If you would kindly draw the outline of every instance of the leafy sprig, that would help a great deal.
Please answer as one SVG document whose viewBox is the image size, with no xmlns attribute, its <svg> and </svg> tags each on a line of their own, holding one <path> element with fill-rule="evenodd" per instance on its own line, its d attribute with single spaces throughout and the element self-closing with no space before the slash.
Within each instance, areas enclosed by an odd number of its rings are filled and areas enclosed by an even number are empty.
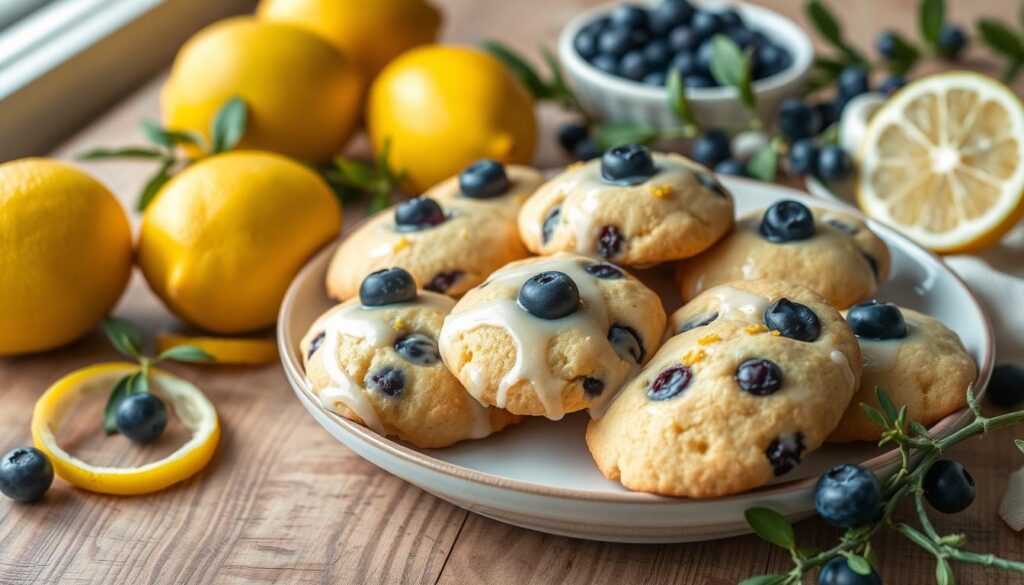
<svg viewBox="0 0 1024 585">
<path fill-rule="evenodd" d="M 407 177 L 407 172 L 394 170 L 391 165 L 390 156 L 391 145 L 390 140 L 386 140 L 378 157 L 371 163 L 343 157 L 336 157 L 332 165 L 322 171 L 322 175 L 343 203 L 364 197 L 370 197 L 369 213 L 374 213 L 391 205 L 392 196 Z"/>
<path fill-rule="evenodd" d="M 521 55 L 506 45 L 490 38 L 482 43 L 482 48 L 501 61 L 527 88 L 537 101 L 552 100 L 558 102 L 564 109 L 578 113 L 588 122 L 592 121 L 575 92 L 568 85 L 557 59 L 548 47 L 541 47 L 541 51 L 547 70 L 546 75 L 535 68 Z"/>
<path fill-rule="evenodd" d="M 115 317 L 107 316 L 102 323 L 103 331 L 113 347 L 122 354 L 138 362 L 139 369 L 121 378 L 115 385 L 111 392 L 104 410 L 103 421 L 103 428 L 108 435 L 117 433 L 116 414 L 121 402 L 131 394 L 150 392 L 150 371 L 152 366 L 167 360 L 182 362 L 202 362 L 214 360 L 212 356 L 196 346 L 179 345 L 167 349 L 155 357 L 146 356 L 142 350 L 143 340 L 141 332 L 129 322 Z"/>
<path fill-rule="evenodd" d="M 936 561 L 936 582 L 940 585 L 955 585 L 951 562 L 958 562 L 990 566 L 1024 574 L 1024 563 L 963 550 L 967 538 L 961 534 L 940 534 L 929 519 L 924 502 L 924 477 L 931 465 L 941 456 L 957 444 L 999 428 L 1024 422 L 1024 410 L 991 417 L 983 415 L 970 387 L 967 391 L 967 403 L 973 419 L 959 430 L 942 439 L 935 439 L 921 423 L 907 421 L 907 406 L 897 407 L 882 389 L 875 388 L 879 407 L 864 404 L 860 405 L 869 419 L 884 430 L 879 445 L 893 444 L 898 448 L 901 460 L 900 468 L 883 485 L 882 510 L 877 519 L 868 524 L 847 530 L 836 546 L 822 552 L 799 546 L 792 526 L 786 518 L 774 510 L 759 507 L 746 510 L 746 519 L 752 530 L 763 539 L 788 551 L 793 561 L 792 569 L 785 573 L 753 576 L 742 581 L 740 585 L 795 585 L 800 583 L 804 574 L 824 565 L 838 557 L 844 557 L 850 569 L 861 575 L 868 575 L 878 563 L 870 540 L 882 529 L 889 528 L 897 531 L 932 555 Z M 913 498 L 917 525 L 895 518 L 895 509 L 908 497 Z M 1024 441 L 1018 440 L 1014 443 L 1024 454 Z"/>
<path fill-rule="evenodd" d="M 1005 83 L 1012 83 L 1024 67 L 1024 31 L 1016 29 L 998 20 L 982 18 L 978 20 L 976 24 L 978 38 L 994 52 L 1004 58 L 1006 62 L 1002 78 Z M 1024 21 L 1024 11 L 1022 11 L 1022 21 Z"/>
</svg>

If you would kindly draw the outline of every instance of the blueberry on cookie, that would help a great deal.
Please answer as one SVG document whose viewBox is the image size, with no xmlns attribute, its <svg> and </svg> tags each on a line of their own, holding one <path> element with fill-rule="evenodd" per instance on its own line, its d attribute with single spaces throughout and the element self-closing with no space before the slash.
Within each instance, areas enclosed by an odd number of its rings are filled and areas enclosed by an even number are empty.
<svg viewBox="0 0 1024 585">
<path fill-rule="evenodd" d="M 693 298 L 705 289 L 736 280 L 767 279 L 788 280 L 815 290 L 838 308 L 845 308 L 871 296 L 890 272 L 890 257 L 886 245 L 858 218 L 835 211 L 810 208 L 795 200 L 782 200 L 763 211 L 752 213 L 738 220 L 734 231 L 701 255 L 678 262 L 676 275 L 684 299 Z"/>
<path fill-rule="evenodd" d="M 801 286 L 781 281 L 756 280 L 735 282 L 707 290 L 670 317 L 669 331 L 683 331 L 668 339 L 601 417 L 589 423 L 586 441 L 601 472 L 633 490 L 688 497 L 716 497 L 753 489 L 793 470 L 810 453 L 817 449 L 837 424 L 856 389 L 861 360 L 857 341 L 843 317 L 821 296 Z"/>
<path fill-rule="evenodd" d="M 543 181 L 543 176 L 535 169 L 529 167 L 516 165 L 505 165 L 492 159 L 482 159 L 466 167 L 458 176 L 449 178 L 429 189 L 425 194 L 443 203 L 448 203 L 467 200 L 486 204 L 491 207 L 502 209 L 514 218 L 522 205 Z"/>
<path fill-rule="evenodd" d="M 453 373 L 480 402 L 523 415 L 541 415 L 558 420 L 566 413 L 588 408 L 598 413 L 658 346 L 667 316 L 657 295 L 618 266 L 580 256 L 561 253 L 550 257 L 531 258 L 507 265 L 490 276 L 485 284 L 465 294 L 445 320 L 439 340 L 440 354 Z"/>
<path fill-rule="evenodd" d="M 561 251 L 605 258 L 618 264 L 633 266 L 645 266 L 692 256 L 705 250 L 729 231 L 733 224 L 733 198 L 707 169 L 679 155 L 654 153 L 642 145 L 623 145 L 608 150 L 598 159 L 570 166 L 563 173 L 541 186 L 525 204 L 519 214 L 519 224 L 524 243 L 534 254 L 549 255 Z"/>
<path fill-rule="evenodd" d="M 386 268 L 371 274 L 361 283 L 359 297 L 334 307 L 316 320 L 301 343 L 307 377 L 324 408 L 384 435 L 391 435 L 424 448 L 443 447 L 465 439 L 482 438 L 517 421 L 519 417 L 479 404 L 441 362 L 437 341 L 443 320 L 455 303 L 450 297 L 426 291 L 417 291 L 412 275 L 402 268 Z"/>
</svg>

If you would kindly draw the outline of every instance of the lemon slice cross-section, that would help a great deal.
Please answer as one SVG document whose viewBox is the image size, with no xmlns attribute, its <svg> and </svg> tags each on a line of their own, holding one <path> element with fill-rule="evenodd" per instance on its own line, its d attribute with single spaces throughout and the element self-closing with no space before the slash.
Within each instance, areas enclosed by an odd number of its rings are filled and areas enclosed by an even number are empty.
<svg viewBox="0 0 1024 585">
<path fill-rule="evenodd" d="M 119 495 L 137 495 L 158 491 L 191 477 L 205 467 L 212 457 L 220 438 L 220 426 L 215 407 L 196 386 L 163 370 L 150 369 L 151 391 L 172 405 L 175 414 L 192 435 L 190 439 L 164 459 L 136 467 L 106 467 L 94 466 L 72 455 L 59 445 L 56 432 L 63 420 L 85 396 L 92 394 L 109 394 L 119 379 L 138 370 L 138 364 L 119 362 L 90 366 L 71 373 L 54 383 L 38 400 L 33 413 L 32 432 L 35 446 L 49 457 L 57 474 L 76 487 L 100 493 Z"/>
<path fill-rule="evenodd" d="M 858 203 L 870 217 L 893 226 L 935 252 L 946 253 L 978 251 L 997 242 L 1024 214 L 1024 106 L 1009 88 L 993 79 L 972 72 L 950 72 L 922 78 L 897 92 L 872 118 L 859 150 Z"/>
</svg>

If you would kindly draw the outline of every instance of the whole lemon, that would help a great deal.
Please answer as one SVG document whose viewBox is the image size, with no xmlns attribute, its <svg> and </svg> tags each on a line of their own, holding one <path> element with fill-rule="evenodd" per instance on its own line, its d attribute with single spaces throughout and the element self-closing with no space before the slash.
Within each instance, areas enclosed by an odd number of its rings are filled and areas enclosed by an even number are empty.
<svg viewBox="0 0 1024 585">
<path fill-rule="evenodd" d="M 161 105 L 165 124 L 172 129 L 198 131 L 206 135 L 216 113 L 225 102 L 236 96 L 243 98 L 249 109 L 248 125 L 238 148 L 267 150 L 315 162 L 326 161 L 341 150 L 353 132 L 360 117 L 360 102 L 364 87 L 362 76 L 355 65 L 324 39 L 300 27 L 287 24 L 261 21 L 250 17 L 237 17 L 218 22 L 197 33 L 179 51 L 161 94 Z"/>
<path fill-rule="evenodd" d="M 272 325 L 288 285 L 309 257 L 340 232 L 341 208 L 327 184 L 314 171 L 286 157 L 264 152 L 234 151 L 202 159 L 175 176 L 164 186 L 144 213 L 137 253 L 138 262 L 151 288 L 178 316 L 205 329 L 222 334 L 242 333 Z"/>
<path fill-rule="evenodd" d="M 433 6 L 421 0 L 294 0 L 261 0 L 257 14 L 267 20 L 289 22 L 303 26 L 323 36 L 356 62 L 367 80 L 372 79 L 390 61 L 410 48 L 435 41 L 441 22 L 441 15 Z"/>
<path fill-rule="evenodd" d="M 390 63 L 371 85 L 367 125 L 374 150 L 380 154 L 386 142 L 390 141 L 392 165 L 397 169 L 407 171 L 412 187 L 423 190 L 461 171 L 464 167 L 481 158 L 493 158 L 505 163 L 525 164 L 531 160 L 536 144 L 536 123 L 531 95 L 518 79 L 499 61 L 483 51 L 467 47 L 431 45 L 411 50 Z"/>
<path fill-rule="evenodd" d="M 77 339 L 92 329 L 116 304 L 127 284 L 132 268 L 132 235 L 126 214 L 109 190 L 81 170 L 53 160 L 30 158 L 0 164 L 0 332 L 0 355 L 20 354 L 51 349 Z"/>
</svg>

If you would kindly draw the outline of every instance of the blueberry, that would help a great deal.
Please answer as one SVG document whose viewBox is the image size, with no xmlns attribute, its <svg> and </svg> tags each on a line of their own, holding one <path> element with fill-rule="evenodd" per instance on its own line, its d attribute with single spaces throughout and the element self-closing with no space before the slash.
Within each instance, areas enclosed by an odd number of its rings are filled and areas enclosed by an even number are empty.
<svg viewBox="0 0 1024 585">
<path fill-rule="evenodd" d="M 836 145 L 826 145 L 819 153 L 817 167 L 819 177 L 824 180 L 830 182 L 835 182 L 840 181 L 849 177 L 853 170 L 853 165 L 852 160 L 846 151 Z"/>
<path fill-rule="evenodd" d="M 606 181 L 634 185 L 645 181 L 657 172 L 650 150 L 644 146 L 636 144 L 628 144 L 611 148 L 602 155 L 601 162 L 601 175 Z"/>
<path fill-rule="evenodd" d="M 625 244 L 625 238 L 617 226 L 613 225 L 604 225 L 599 230 L 597 245 L 597 250 L 600 256 L 607 258 L 614 258 L 620 253 Z"/>
<path fill-rule="evenodd" d="M 849 567 L 846 557 L 842 556 L 837 556 L 824 565 L 819 574 L 818 585 L 882 585 L 881 578 L 873 568 L 868 575 L 861 575 Z"/>
<path fill-rule="evenodd" d="M 1012 407 L 1024 401 L 1024 367 L 1012 364 L 1002 364 L 995 367 L 988 385 L 986 395 L 993 404 L 1006 408 Z"/>
<path fill-rule="evenodd" d="M 806 138 L 794 141 L 790 146 L 787 160 L 789 165 L 790 172 L 801 176 L 814 175 L 817 171 L 817 161 L 819 150 L 813 139 Z"/>
<path fill-rule="evenodd" d="M 782 72 L 790 66 L 791 62 L 791 58 L 788 52 L 784 49 L 772 43 L 769 43 L 758 46 L 754 54 L 754 62 L 753 73 L 755 79 L 760 79 L 772 76 Z"/>
<path fill-rule="evenodd" d="M 364 379 L 364 384 L 366 388 L 379 392 L 385 396 L 393 398 L 402 394 L 405 386 L 405 377 L 403 371 L 395 367 L 390 366 L 386 366 L 367 373 Z"/>
<path fill-rule="evenodd" d="M 758 358 L 750 358 L 739 364 L 735 373 L 735 378 L 741 389 L 755 396 L 768 396 L 778 391 L 782 385 L 782 372 L 778 365 L 769 360 Z"/>
<path fill-rule="evenodd" d="M 323 330 L 311 339 L 307 355 L 307 359 L 311 359 L 313 355 L 322 345 L 325 339 L 326 334 Z"/>
<path fill-rule="evenodd" d="M 824 101 L 814 105 L 815 110 L 817 111 L 820 122 L 820 126 L 816 133 L 819 133 L 838 121 L 840 114 L 840 108 L 836 102 L 832 101 Z"/>
<path fill-rule="evenodd" d="M 598 44 L 599 32 L 595 30 L 585 30 L 580 31 L 573 40 L 573 45 L 578 54 L 586 60 L 590 60 L 598 54 Z"/>
<path fill-rule="evenodd" d="M 853 98 L 869 91 L 869 85 L 868 74 L 866 70 L 859 66 L 849 66 L 842 70 L 837 79 L 839 101 L 844 104 Z"/>
<path fill-rule="evenodd" d="M 884 30 L 876 37 L 875 44 L 876 49 L 881 56 L 888 60 L 895 60 L 900 58 L 900 51 L 897 33 L 891 30 Z"/>
<path fill-rule="evenodd" d="M 825 521 L 834 526 L 846 529 L 866 524 L 875 518 L 880 510 L 882 493 L 880 482 L 870 470 L 857 465 L 846 464 L 834 467 L 821 476 L 815 487 L 814 500 L 816 510 Z"/>
<path fill-rule="evenodd" d="M 617 7 L 610 13 L 610 21 L 613 26 L 628 28 L 638 28 L 642 29 L 647 28 L 649 21 L 649 16 L 648 12 L 645 8 L 638 5 L 630 4 L 625 4 Z"/>
<path fill-rule="evenodd" d="M 683 51 L 676 54 L 673 58 L 670 64 L 670 68 L 678 70 L 681 76 L 686 77 L 696 75 L 702 75 L 707 73 L 701 70 L 696 53 L 692 51 Z M 687 87 L 691 87 L 687 82 Z"/>
<path fill-rule="evenodd" d="M 735 159 L 730 158 L 722 161 L 715 166 L 714 170 L 717 174 L 743 177 L 748 176 L 746 166 L 741 162 Z"/>
<path fill-rule="evenodd" d="M 766 326 L 771 330 L 778 331 L 783 336 L 800 341 L 809 342 L 815 341 L 820 336 L 820 323 L 814 312 L 808 307 L 802 304 L 791 301 L 784 297 L 774 301 L 767 306 L 763 315 Z"/>
<path fill-rule="evenodd" d="M 628 79 L 635 81 L 639 81 L 648 73 L 649 68 L 641 50 L 631 50 L 622 57 L 619 64 L 619 75 Z"/>
<path fill-rule="evenodd" d="M 676 334 L 683 333 L 695 329 L 695 328 L 705 326 L 713 322 L 718 316 L 717 311 L 710 314 L 699 316 L 683 324 L 676 332 Z"/>
<path fill-rule="evenodd" d="M 709 168 L 714 168 L 717 164 L 730 157 L 730 142 L 728 137 L 724 132 L 717 130 L 711 130 L 694 140 L 692 151 L 692 156 L 695 161 Z"/>
<path fill-rule="evenodd" d="M 691 27 L 696 35 L 701 39 L 706 39 L 723 30 L 724 28 L 722 19 L 719 14 L 701 10 L 697 10 L 694 14 L 691 20 Z"/>
<path fill-rule="evenodd" d="M 667 38 L 670 49 L 674 52 L 693 51 L 700 43 L 700 39 L 689 26 L 677 26 L 670 31 Z"/>
<path fill-rule="evenodd" d="M 743 27 L 744 25 L 742 18 L 735 9 L 727 9 L 717 13 L 721 22 L 723 28 L 728 29 L 734 29 Z"/>
<path fill-rule="evenodd" d="M 657 39 L 648 43 L 642 50 L 643 57 L 649 69 L 656 70 L 663 68 L 668 64 L 671 52 L 666 41 Z"/>
<path fill-rule="evenodd" d="M 611 264 L 605 263 L 590 263 L 585 268 L 586 272 L 598 278 L 608 280 L 614 280 L 623 278 L 624 274 L 619 268 Z"/>
<path fill-rule="evenodd" d="M 631 361 L 638 365 L 643 362 L 646 352 L 639 335 L 633 328 L 623 325 L 613 325 L 609 329 L 607 338 L 618 356 L 625 361 Z"/>
<path fill-rule="evenodd" d="M 679 26 L 688 24 L 692 17 L 694 10 L 691 4 L 686 0 L 665 0 L 650 12 L 649 25 L 652 32 L 657 35 L 662 36 L 666 35 Z"/>
<path fill-rule="evenodd" d="M 465 168 L 459 176 L 459 183 L 461 191 L 464 196 L 476 199 L 489 199 L 505 194 L 511 186 L 503 164 L 497 161 L 489 159 L 482 159 Z"/>
<path fill-rule="evenodd" d="M 432 199 L 422 196 L 404 201 L 396 206 L 394 216 L 396 227 L 399 231 L 416 231 L 439 225 L 447 219 L 444 212 L 438 203 Z"/>
<path fill-rule="evenodd" d="M 140 444 L 148 444 L 157 439 L 165 430 L 168 420 L 168 411 L 163 401 L 158 397 L 152 394 L 144 392 L 129 394 L 121 401 L 116 410 L 116 423 L 118 431 L 133 442 Z"/>
<path fill-rule="evenodd" d="M 752 30 L 740 26 L 738 27 L 732 27 L 727 30 L 727 36 L 742 49 L 745 49 L 758 43 L 758 37 Z"/>
<path fill-rule="evenodd" d="M 590 377 L 585 377 L 583 381 L 583 389 L 585 394 L 589 396 L 599 396 L 603 391 L 605 387 L 605 383 L 598 379 Z"/>
<path fill-rule="evenodd" d="M 578 310 L 580 305 L 580 295 L 576 284 L 567 274 L 556 271 L 547 271 L 533 276 L 522 285 L 518 294 L 518 303 L 525 310 L 531 314 L 542 319 L 557 319 L 568 316 Z"/>
<path fill-rule="evenodd" d="M 813 137 L 820 124 L 818 112 L 809 104 L 805 100 L 797 98 L 789 98 L 782 103 L 778 115 L 778 126 L 781 132 L 791 141 Z"/>
<path fill-rule="evenodd" d="M 698 70 L 697 73 L 712 75 L 711 66 L 714 51 L 712 42 L 709 40 L 704 42 L 695 52 Z"/>
<path fill-rule="evenodd" d="M 698 172 L 697 177 L 698 182 L 704 187 L 720 197 L 728 199 L 732 197 L 730 194 L 718 180 L 708 173 Z"/>
<path fill-rule="evenodd" d="M 54 473 L 53 467 L 45 454 L 33 447 L 20 447 L 12 450 L 4 455 L 0 462 L 0 493 L 20 503 L 28 503 L 40 500 L 52 484 Z"/>
<path fill-rule="evenodd" d="M 588 138 L 583 140 L 577 144 L 573 152 L 573 153 L 579 160 L 588 161 L 600 157 L 603 153 L 594 141 L 593 141 Z"/>
<path fill-rule="evenodd" d="M 650 385 L 647 391 L 649 399 L 657 401 L 665 400 L 676 397 L 683 392 L 693 379 L 693 373 L 691 369 L 684 365 L 675 365 L 659 373 Z"/>
<path fill-rule="evenodd" d="M 880 340 L 905 338 L 907 334 L 907 327 L 902 312 L 895 304 L 870 301 L 852 306 L 847 313 L 847 321 L 855 335 L 862 338 Z"/>
<path fill-rule="evenodd" d="M 951 460 L 943 459 L 934 462 L 926 473 L 923 481 L 924 495 L 929 504 L 939 512 L 950 514 L 958 513 L 969 507 L 974 500 L 976 493 L 974 480 L 964 467 L 960 464 Z"/>
<path fill-rule="evenodd" d="M 394 347 L 396 351 L 402 358 L 411 363 L 422 366 L 430 366 L 439 363 L 440 356 L 436 341 L 432 338 L 426 335 L 418 333 L 411 333 L 400 338 L 395 342 Z"/>
<path fill-rule="evenodd" d="M 684 84 L 687 89 L 693 89 L 719 87 L 717 83 L 711 76 L 704 74 L 694 74 L 690 75 L 684 76 Z"/>
<path fill-rule="evenodd" d="M 542 224 L 542 243 L 547 243 L 550 239 L 558 225 L 560 220 L 560 207 L 555 207 L 549 211 Z"/>
<path fill-rule="evenodd" d="M 772 442 L 765 451 L 766 456 L 773 468 L 774 476 L 780 476 L 792 470 L 801 461 L 802 455 L 806 447 L 804 441 L 804 437 L 802 433 L 798 432 L 793 435 L 780 437 Z"/>
<path fill-rule="evenodd" d="M 776 243 L 784 243 L 809 239 L 814 235 L 815 231 L 813 214 L 804 204 L 791 200 L 783 200 L 773 204 L 765 212 L 759 230 L 762 236 L 769 241 Z"/>
<path fill-rule="evenodd" d="M 424 285 L 423 289 L 433 292 L 442 293 L 446 293 L 457 281 L 461 279 L 464 274 L 462 271 L 456 270 L 452 271 L 443 271 L 436 274 Z"/>
<path fill-rule="evenodd" d="M 618 75 L 618 60 L 615 58 L 608 55 L 597 55 L 591 62 L 592 65 L 603 72 L 613 75 Z"/>
<path fill-rule="evenodd" d="M 877 90 L 881 93 L 887 96 L 891 96 L 908 83 L 906 79 L 903 75 L 893 74 L 886 77 L 878 87 Z"/>
<path fill-rule="evenodd" d="M 559 129 L 558 138 L 560 144 L 564 150 L 570 153 L 574 151 L 579 143 L 589 137 L 589 131 L 586 125 L 576 123 L 569 123 L 564 125 Z"/>
<path fill-rule="evenodd" d="M 416 297 L 416 284 L 411 274 L 404 269 L 395 267 L 376 271 L 367 276 L 361 284 L 359 294 L 362 305 L 367 306 L 379 306 L 404 302 L 413 302 Z"/>
<path fill-rule="evenodd" d="M 963 30 L 956 26 L 947 24 L 940 31 L 938 39 L 938 52 L 943 58 L 951 60 L 957 57 L 967 44 L 967 38 Z"/>
<path fill-rule="evenodd" d="M 603 31 L 598 38 L 599 56 L 594 58 L 593 62 L 597 67 L 597 61 L 598 57 L 609 57 L 613 59 L 619 58 L 636 45 L 631 35 L 631 30 L 623 27 L 613 27 Z"/>
<path fill-rule="evenodd" d="M 647 85 L 658 86 L 664 86 L 667 81 L 667 76 L 664 70 L 656 70 L 648 73 L 642 78 L 641 82 Z"/>
</svg>

